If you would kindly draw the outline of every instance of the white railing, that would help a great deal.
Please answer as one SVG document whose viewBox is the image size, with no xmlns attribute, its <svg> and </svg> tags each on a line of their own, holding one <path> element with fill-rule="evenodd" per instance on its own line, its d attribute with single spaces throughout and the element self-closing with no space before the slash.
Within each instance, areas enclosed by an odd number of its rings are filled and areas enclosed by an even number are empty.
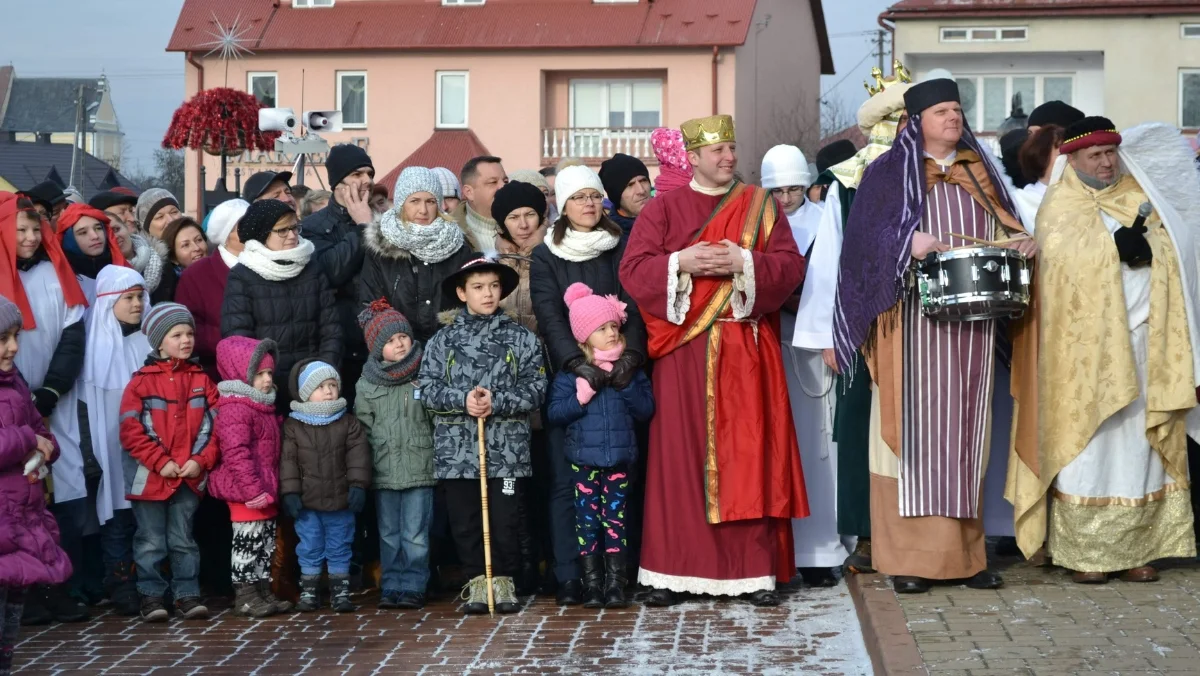
<svg viewBox="0 0 1200 676">
<path fill-rule="evenodd" d="M 645 160 L 653 159 L 654 156 L 650 141 L 651 128 L 543 128 L 543 159 L 557 159 L 565 157 L 575 157 L 583 159 L 596 158 L 608 158 L 618 153 L 623 153 Z"/>
</svg>

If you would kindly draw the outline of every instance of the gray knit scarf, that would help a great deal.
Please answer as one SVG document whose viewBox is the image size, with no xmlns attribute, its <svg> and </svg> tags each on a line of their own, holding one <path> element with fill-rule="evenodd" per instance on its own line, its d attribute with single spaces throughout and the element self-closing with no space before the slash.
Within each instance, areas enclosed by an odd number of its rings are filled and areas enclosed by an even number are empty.
<svg viewBox="0 0 1200 676">
<path fill-rule="evenodd" d="M 423 352 L 423 348 L 420 341 L 413 340 L 409 353 L 402 360 L 395 362 L 387 362 L 378 358 L 373 354 L 369 356 L 363 368 L 362 377 L 367 379 L 370 383 L 384 387 L 402 385 L 412 380 L 418 372 Z"/>
<path fill-rule="evenodd" d="M 164 267 L 164 255 L 159 253 L 157 245 L 162 243 L 148 235 L 136 234 L 130 234 L 134 249 L 134 255 L 129 262 L 131 266 L 142 275 L 146 283 L 146 290 L 148 294 L 154 292 L 160 284 Z M 162 251 L 167 250 L 163 244 Z"/>
<path fill-rule="evenodd" d="M 320 402 L 290 402 L 291 413 L 290 417 L 311 425 L 329 425 L 342 417 L 347 410 L 347 401 L 343 397 L 335 400 Z"/>
<path fill-rule="evenodd" d="M 274 405 L 276 398 L 277 391 L 274 387 L 270 392 L 265 393 L 240 380 L 226 380 L 217 384 L 217 389 L 221 395 L 247 398 L 264 405 Z"/>
<path fill-rule="evenodd" d="M 400 205 L 383 214 L 380 225 L 380 233 L 391 244 L 411 254 L 426 264 L 440 263 L 453 255 L 462 247 L 464 240 L 463 232 L 456 223 L 445 220 L 439 216 L 430 225 L 422 225 L 405 222 L 396 213 L 404 205 Z"/>
</svg>

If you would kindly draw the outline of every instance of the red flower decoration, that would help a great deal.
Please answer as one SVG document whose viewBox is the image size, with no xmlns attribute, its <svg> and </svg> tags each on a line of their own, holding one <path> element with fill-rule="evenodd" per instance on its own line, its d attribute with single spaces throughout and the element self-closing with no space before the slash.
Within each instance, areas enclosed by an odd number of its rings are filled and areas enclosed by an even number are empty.
<svg viewBox="0 0 1200 676">
<path fill-rule="evenodd" d="M 274 149 L 274 141 L 280 136 L 279 132 L 260 132 L 258 128 L 258 111 L 262 106 L 254 96 L 248 93 L 230 88 L 205 89 L 176 109 L 162 143 L 163 147 L 175 149 L 189 148 L 202 150 L 215 155 L 236 155 L 248 150 L 270 151 Z"/>
</svg>

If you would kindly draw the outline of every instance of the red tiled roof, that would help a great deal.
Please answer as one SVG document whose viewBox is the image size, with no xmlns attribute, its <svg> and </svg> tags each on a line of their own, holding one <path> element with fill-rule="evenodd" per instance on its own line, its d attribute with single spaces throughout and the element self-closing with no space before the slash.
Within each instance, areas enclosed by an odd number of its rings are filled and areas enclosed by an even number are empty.
<svg viewBox="0 0 1200 676">
<path fill-rule="evenodd" d="M 848 140 L 852 142 L 857 149 L 861 149 L 867 145 L 867 138 L 862 132 L 860 128 L 855 124 L 837 133 L 821 139 L 817 147 L 823 148 L 828 145 L 837 141 L 844 140 Z"/>
<path fill-rule="evenodd" d="M 1056 16 L 1114 16 L 1180 14 L 1200 13 L 1200 2 L 1193 0 L 901 0 L 888 8 L 880 17 L 886 20 L 929 18 L 955 18 L 959 17 L 990 18 Z"/>
<path fill-rule="evenodd" d="M 213 47 L 215 20 L 228 27 L 239 16 L 247 47 L 254 51 L 505 49 L 738 46 L 744 44 L 757 0 L 641 0 L 635 3 L 595 3 L 590 0 L 493 0 L 482 6 L 443 6 L 437 2 L 402 0 L 359 0 L 337 3 L 331 8 L 300 9 L 281 4 L 280 0 L 185 0 L 166 51 L 208 52 Z"/>
<path fill-rule="evenodd" d="M 440 166 L 448 168 L 457 176 L 461 168 L 469 159 L 490 154 L 486 147 L 482 144 L 474 132 L 469 130 L 435 130 L 428 140 L 419 147 L 402 162 L 382 177 L 375 180 L 376 184 L 386 186 L 390 194 L 401 171 L 410 166 L 436 167 Z"/>
</svg>

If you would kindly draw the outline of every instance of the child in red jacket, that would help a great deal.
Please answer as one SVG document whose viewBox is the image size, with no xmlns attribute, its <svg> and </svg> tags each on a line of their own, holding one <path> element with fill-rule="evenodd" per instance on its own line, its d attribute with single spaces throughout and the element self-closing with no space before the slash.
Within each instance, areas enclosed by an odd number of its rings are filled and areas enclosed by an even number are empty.
<svg viewBox="0 0 1200 676">
<path fill-rule="evenodd" d="M 159 565 L 170 555 L 172 589 L 177 609 L 185 619 L 207 619 L 208 609 L 201 603 L 198 576 L 200 554 L 192 535 L 193 519 L 207 481 L 207 473 L 217 461 L 217 444 L 211 431 L 219 391 L 197 363 L 189 361 L 194 347 L 194 320 L 186 308 L 176 303 L 163 303 L 153 306 L 144 316 L 142 328 L 153 350 L 124 391 L 121 406 L 120 431 L 126 487 L 138 526 L 133 543 L 143 621 L 162 622 L 169 617 L 162 600 L 168 586 Z"/>
</svg>

